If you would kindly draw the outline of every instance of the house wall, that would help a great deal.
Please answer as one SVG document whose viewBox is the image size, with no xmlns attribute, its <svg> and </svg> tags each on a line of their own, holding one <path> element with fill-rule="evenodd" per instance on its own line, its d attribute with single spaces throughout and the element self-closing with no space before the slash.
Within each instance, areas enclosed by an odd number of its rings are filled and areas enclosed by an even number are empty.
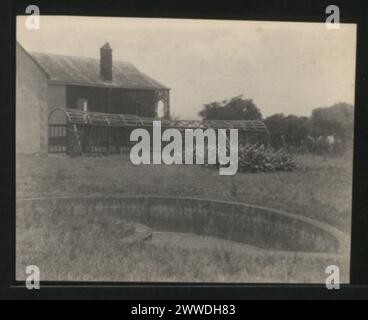
<svg viewBox="0 0 368 320">
<path fill-rule="evenodd" d="M 66 90 L 66 86 L 58 84 L 50 84 L 49 82 L 47 95 L 48 97 L 48 110 L 49 124 L 66 124 L 66 116 L 65 112 L 67 107 Z"/>
<path fill-rule="evenodd" d="M 23 48 L 17 43 L 16 52 L 16 153 L 47 153 L 48 149 L 47 105 L 47 76 Z"/>
</svg>

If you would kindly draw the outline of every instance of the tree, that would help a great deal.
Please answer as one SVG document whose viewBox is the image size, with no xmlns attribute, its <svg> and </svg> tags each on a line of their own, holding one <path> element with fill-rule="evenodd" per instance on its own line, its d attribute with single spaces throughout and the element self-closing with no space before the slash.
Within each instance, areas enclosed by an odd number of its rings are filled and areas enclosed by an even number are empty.
<svg viewBox="0 0 368 320">
<path fill-rule="evenodd" d="M 300 117 L 293 115 L 289 115 L 286 119 L 287 126 L 286 135 L 287 140 L 290 144 L 297 145 L 302 143 L 307 137 L 310 131 L 310 122 L 308 117 Z"/>
<path fill-rule="evenodd" d="M 339 103 L 327 108 L 317 108 L 312 111 L 311 122 L 311 131 L 312 135 L 316 137 L 329 135 L 333 135 L 341 140 L 345 142 L 352 140 L 354 124 L 354 108 L 352 105 L 345 103 Z"/>
<path fill-rule="evenodd" d="M 242 95 L 240 95 L 228 100 L 220 102 L 214 102 L 207 104 L 205 104 L 203 109 L 199 113 L 200 117 L 205 120 L 262 120 L 262 115 L 260 111 L 251 99 L 244 99 Z"/>
<path fill-rule="evenodd" d="M 284 114 L 280 113 L 281 114 L 275 114 L 266 118 L 265 121 L 264 121 L 269 131 L 270 135 L 270 141 L 271 145 L 277 148 L 279 148 L 283 146 L 282 136 L 285 136 L 286 133 L 285 118 Z"/>
<path fill-rule="evenodd" d="M 270 133 L 271 144 L 276 148 L 282 147 L 285 142 L 288 145 L 300 145 L 307 139 L 310 129 L 310 123 L 308 117 L 300 117 L 293 115 L 286 116 L 283 114 L 275 114 L 270 116 L 265 119 L 265 123 Z"/>
</svg>

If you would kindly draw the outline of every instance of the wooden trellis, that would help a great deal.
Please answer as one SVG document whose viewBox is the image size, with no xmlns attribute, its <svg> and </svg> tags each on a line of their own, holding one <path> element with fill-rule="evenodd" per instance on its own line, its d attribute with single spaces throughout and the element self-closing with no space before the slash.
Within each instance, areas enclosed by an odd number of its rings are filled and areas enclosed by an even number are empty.
<svg viewBox="0 0 368 320">
<path fill-rule="evenodd" d="M 243 141 L 256 142 L 260 141 L 267 142 L 269 137 L 268 129 L 262 121 L 222 120 L 183 120 L 159 119 L 140 117 L 136 115 L 128 114 L 114 114 L 83 111 L 75 109 L 67 109 L 66 114 L 67 123 L 64 138 L 57 140 L 60 145 L 63 141 L 66 146 L 55 145 L 55 138 L 50 134 L 49 145 L 49 152 L 66 152 L 72 155 L 87 153 L 120 153 L 130 148 L 131 144 L 129 139 L 131 131 L 137 128 L 144 128 L 150 132 L 152 129 L 152 122 L 155 120 L 160 120 L 162 129 L 173 128 L 181 130 L 198 128 L 203 129 L 212 128 L 216 130 L 221 129 L 238 129 L 239 136 L 239 140 Z M 51 128 L 56 125 L 50 125 L 50 130 L 57 130 Z"/>
</svg>

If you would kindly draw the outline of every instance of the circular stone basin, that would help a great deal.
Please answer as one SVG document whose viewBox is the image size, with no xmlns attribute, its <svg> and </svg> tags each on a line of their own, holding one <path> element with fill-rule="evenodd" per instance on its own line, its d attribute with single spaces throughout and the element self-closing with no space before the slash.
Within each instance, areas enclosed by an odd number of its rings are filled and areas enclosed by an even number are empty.
<svg viewBox="0 0 368 320">
<path fill-rule="evenodd" d="M 22 199 L 17 201 L 17 213 L 36 212 L 43 213 L 52 212 L 61 215 L 65 214 L 69 215 L 86 213 L 94 215 L 105 214 L 120 215 L 122 219 L 147 226 L 154 231 L 161 231 L 196 234 L 202 236 L 208 236 L 242 243 L 267 250 L 280 251 L 327 253 L 336 254 L 346 254 L 348 250 L 348 237 L 343 233 L 332 227 L 312 219 L 278 210 L 241 203 L 189 198 L 135 196 L 137 197 L 72 197 L 50 198 Z"/>
</svg>

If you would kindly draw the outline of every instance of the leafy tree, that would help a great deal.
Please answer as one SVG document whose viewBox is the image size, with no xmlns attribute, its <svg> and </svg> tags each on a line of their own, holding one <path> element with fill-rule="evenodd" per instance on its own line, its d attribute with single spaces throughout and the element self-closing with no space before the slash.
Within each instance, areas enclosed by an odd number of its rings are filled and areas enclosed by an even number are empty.
<svg viewBox="0 0 368 320">
<path fill-rule="evenodd" d="M 251 99 L 244 99 L 242 94 L 231 99 L 220 102 L 214 102 L 207 104 L 205 104 L 203 110 L 200 111 L 199 114 L 204 120 L 262 120 L 262 115 L 260 111 Z"/>
<path fill-rule="evenodd" d="M 265 121 L 264 121 L 269 131 L 270 135 L 270 139 L 271 145 L 278 148 L 282 146 L 283 145 L 282 136 L 285 136 L 286 132 L 285 122 L 285 118 L 284 114 L 280 113 L 281 114 L 275 114 L 266 118 Z"/>
<path fill-rule="evenodd" d="M 354 122 L 354 108 L 352 105 L 345 103 L 339 103 L 327 108 L 317 108 L 312 111 L 311 122 L 311 131 L 312 135 L 316 137 L 326 135 L 333 135 L 345 142 L 352 139 L 353 134 Z"/>
<path fill-rule="evenodd" d="M 293 115 L 286 116 L 283 114 L 275 114 L 265 119 L 265 123 L 269 130 L 270 134 L 271 144 L 275 147 L 282 147 L 284 143 L 294 145 L 300 145 L 306 140 L 310 130 L 310 123 L 308 117 L 300 117 Z"/>
<path fill-rule="evenodd" d="M 290 143 L 295 145 L 298 144 L 302 143 L 307 137 L 309 133 L 310 129 L 310 122 L 308 117 L 299 117 L 294 115 L 290 115 L 286 117 L 287 130 L 286 128 L 286 138 Z"/>
</svg>

